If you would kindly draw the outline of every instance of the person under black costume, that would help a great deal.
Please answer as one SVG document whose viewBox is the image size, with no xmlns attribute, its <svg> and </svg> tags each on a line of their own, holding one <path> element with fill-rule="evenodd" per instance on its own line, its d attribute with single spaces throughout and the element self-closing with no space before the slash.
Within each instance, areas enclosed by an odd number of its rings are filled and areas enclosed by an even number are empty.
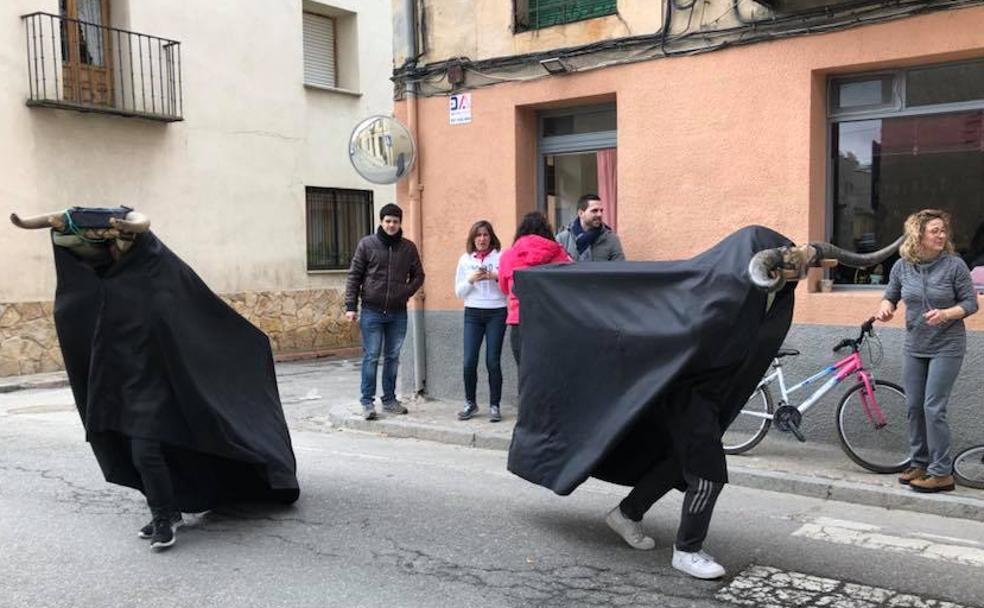
<svg viewBox="0 0 984 608">
<path fill-rule="evenodd" d="M 150 539 L 153 550 L 172 546 L 184 512 L 201 512 L 232 501 L 271 500 L 289 505 L 299 497 L 294 454 L 279 397 L 268 338 L 213 293 L 196 274 L 149 231 L 147 219 L 125 207 L 110 209 L 76 209 L 30 218 L 10 217 L 22 228 L 52 228 L 57 285 L 54 307 L 55 325 L 75 401 L 91 447 L 107 481 L 142 491 L 153 517 L 138 535 Z"/>
<path fill-rule="evenodd" d="M 779 256 L 795 252 L 789 239 L 767 228 L 754 226 L 738 230 L 710 249 L 689 260 L 665 262 L 611 262 L 542 267 L 517 273 L 516 290 L 524 306 L 524 355 L 519 372 L 519 412 L 507 462 L 510 472 L 566 496 L 590 477 L 633 487 L 627 497 L 607 515 L 606 521 L 632 548 L 653 549 L 656 543 L 643 533 L 639 522 L 652 505 L 673 488 L 686 492 L 671 565 L 698 578 L 718 578 L 726 571 L 702 549 L 717 498 L 728 478 L 721 437 L 759 382 L 789 330 L 793 313 L 795 283 L 777 282 L 770 294 L 750 281 L 751 264 L 760 252 L 776 250 L 775 268 L 796 256 Z"/>
</svg>

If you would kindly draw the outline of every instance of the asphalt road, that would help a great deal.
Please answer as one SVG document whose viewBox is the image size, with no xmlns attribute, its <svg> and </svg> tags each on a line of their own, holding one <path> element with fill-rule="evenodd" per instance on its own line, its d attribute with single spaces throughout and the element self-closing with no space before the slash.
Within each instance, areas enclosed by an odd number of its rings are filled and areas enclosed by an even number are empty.
<svg viewBox="0 0 984 608">
<path fill-rule="evenodd" d="M 0 606 L 172 607 L 373 606 L 399 607 L 570 606 L 934 606 L 984 606 L 984 523 L 872 508 L 735 487 L 725 488 L 706 548 L 729 569 L 726 579 L 704 583 L 678 573 L 668 566 L 681 495 L 670 495 L 647 516 L 646 528 L 657 540 L 657 550 L 646 552 L 629 549 L 604 525 L 603 516 L 625 493 L 622 488 L 592 481 L 568 497 L 557 497 L 506 472 L 505 453 L 346 432 L 310 430 L 297 407 L 291 415 L 302 490 L 301 500 L 291 508 L 242 505 L 209 513 L 180 530 L 175 548 L 157 555 L 135 534 L 149 517 L 139 493 L 104 483 L 64 389 L 0 394 Z"/>
</svg>

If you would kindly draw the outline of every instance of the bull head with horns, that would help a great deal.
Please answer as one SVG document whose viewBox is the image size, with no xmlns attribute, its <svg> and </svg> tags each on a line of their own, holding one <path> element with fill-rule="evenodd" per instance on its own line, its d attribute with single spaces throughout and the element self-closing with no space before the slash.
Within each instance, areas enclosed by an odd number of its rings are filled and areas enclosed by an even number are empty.
<svg viewBox="0 0 984 608">
<path fill-rule="evenodd" d="M 137 234 L 145 232 L 150 228 L 150 221 L 146 216 L 125 206 L 114 208 L 89 208 L 75 207 L 62 211 L 22 218 L 15 213 L 10 214 L 11 223 L 23 229 L 51 229 L 53 242 L 57 245 L 68 249 L 82 258 L 92 260 L 102 258 L 109 254 L 114 258 L 130 249 Z"/>
<path fill-rule="evenodd" d="M 900 236 L 893 244 L 872 253 L 862 254 L 848 251 L 826 242 L 815 242 L 800 246 L 782 247 L 764 250 L 756 253 L 750 261 L 748 269 L 752 282 L 761 289 L 771 293 L 782 289 L 787 281 L 797 281 L 805 278 L 810 267 L 831 267 L 841 264 L 856 268 L 862 268 L 872 266 L 882 262 L 895 253 L 905 238 Z"/>
</svg>

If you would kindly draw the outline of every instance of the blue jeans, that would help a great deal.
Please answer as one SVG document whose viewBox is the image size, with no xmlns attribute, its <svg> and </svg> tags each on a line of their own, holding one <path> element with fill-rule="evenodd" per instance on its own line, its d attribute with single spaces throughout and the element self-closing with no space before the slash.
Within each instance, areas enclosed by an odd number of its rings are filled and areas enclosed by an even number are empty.
<svg viewBox="0 0 984 608">
<path fill-rule="evenodd" d="M 375 397 L 377 370 L 380 356 L 383 355 L 382 400 L 383 405 L 396 403 L 396 383 L 398 370 L 400 351 L 405 338 L 407 326 L 407 311 L 383 313 L 369 309 L 363 308 L 360 320 L 360 328 L 364 354 L 361 371 L 361 404 L 365 407 L 372 406 Z"/>
<path fill-rule="evenodd" d="M 464 311 L 464 353 L 463 370 L 466 401 L 472 404 L 476 403 L 478 361 L 483 338 L 486 344 L 486 366 L 488 374 L 490 393 L 490 405 L 497 406 L 501 403 L 502 373 L 500 361 L 506 326 L 507 308 L 486 309 L 466 307 Z"/>
</svg>

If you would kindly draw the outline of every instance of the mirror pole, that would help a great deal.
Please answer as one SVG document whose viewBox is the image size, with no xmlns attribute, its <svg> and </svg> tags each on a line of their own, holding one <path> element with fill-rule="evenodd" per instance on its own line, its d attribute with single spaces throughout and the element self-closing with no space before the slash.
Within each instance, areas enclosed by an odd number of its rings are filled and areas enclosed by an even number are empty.
<svg viewBox="0 0 984 608">
<path fill-rule="evenodd" d="M 422 156 L 422 147 L 418 132 L 417 99 L 416 83 L 411 74 L 406 78 L 405 95 L 408 128 L 412 141 L 416 143 L 416 160 L 406 181 L 412 225 L 412 239 L 416 242 L 422 263 L 425 259 L 422 214 L 422 186 L 419 179 Z M 415 394 L 423 394 L 426 388 L 426 353 L 424 324 L 425 310 L 425 298 L 424 287 L 415 293 L 412 314 L 414 389 Z M 407 57 L 415 66 L 418 58 L 416 0 L 403 0 L 403 7 L 407 53 Z"/>
</svg>

